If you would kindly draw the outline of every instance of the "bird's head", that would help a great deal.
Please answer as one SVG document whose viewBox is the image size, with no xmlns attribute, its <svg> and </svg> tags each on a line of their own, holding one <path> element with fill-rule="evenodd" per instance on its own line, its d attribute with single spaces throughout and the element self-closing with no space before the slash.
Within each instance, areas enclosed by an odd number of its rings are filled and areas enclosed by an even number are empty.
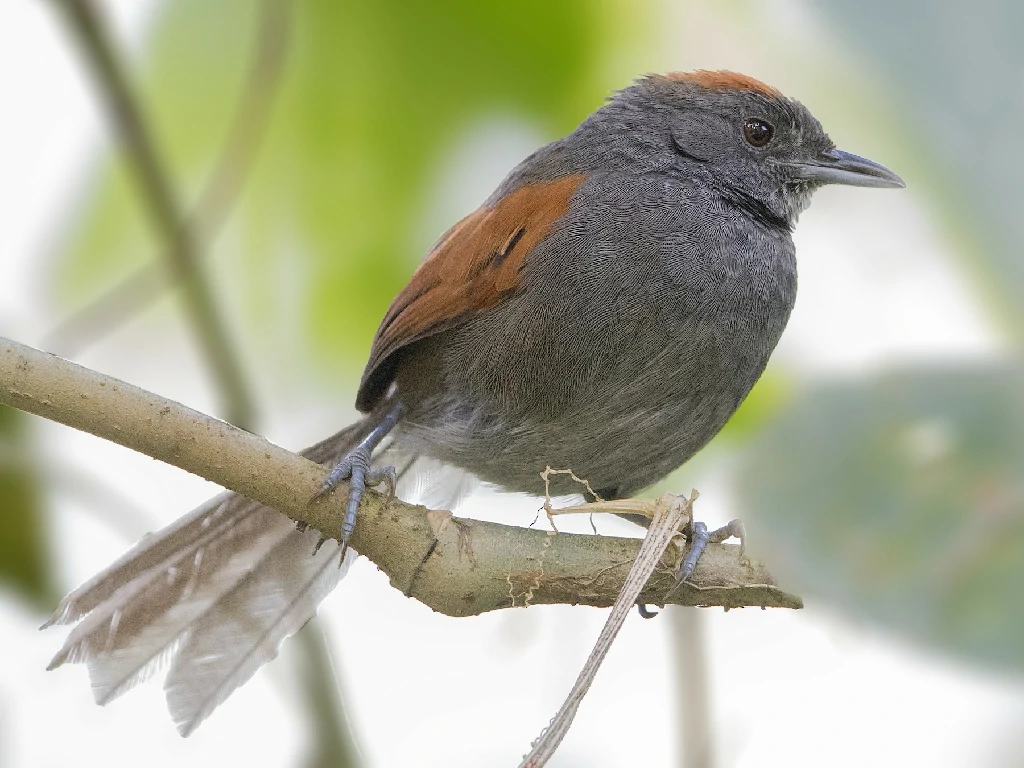
<svg viewBox="0 0 1024 768">
<path fill-rule="evenodd" d="M 621 125 L 627 131 L 636 125 L 646 125 L 646 147 L 659 155 L 661 166 L 676 169 L 717 189 L 728 199 L 792 226 L 816 189 L 828 183 L 870 187 L 904 187 L 898 175 L 872 161 L 837 149 L 818 121 L 803 105 L 753 78 L 724 70 L 647 76 L 614 97 L 608 107 L 610 120 L 601 121 L 614 132 L 616 112 L 641 118 L 641 123 L 629 120 Z"/>
</svg>

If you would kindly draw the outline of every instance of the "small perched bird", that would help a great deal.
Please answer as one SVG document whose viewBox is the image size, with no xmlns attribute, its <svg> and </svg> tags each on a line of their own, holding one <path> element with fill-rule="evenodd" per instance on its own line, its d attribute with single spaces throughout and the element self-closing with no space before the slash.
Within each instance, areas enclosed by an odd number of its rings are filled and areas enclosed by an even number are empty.
<svg viewBox="0 0 1024 768">
<path fill-rule="evenodd" d="M 538 473 L 547 466 L 570 468 L 607 499 L 629 496 L 666 476 L 705 446 L 735 412 L 765 368 L 793 309 L 798 278 L 791 231 L 815 190 L 828 183 L 902 188 L 899 177 L 878 164 L 837 149 L 807 108 L 757 80 L 733 72 L 701 72 L 646 76 L 615 95 L 569 135 L 540 149 L 519 164 L 482 206 L 444 234 L 389 309 L 376 335 L 355 401 L 364 418 L 304 453 L 318 463 L 336 465 L 322 492 L 350 481 L 349 514 L 337 542 L 330 540 L 311 557 L 319 533 L 297 530 L 286 516 L 235 494 L 222 494 L 171 526 L 144 539 L 116 563 L 64 599 L 50 623 L 79 622 L 52 663 L 87 662 L 97 699 L 104 704 L 170 661 L 166 687 L 169 709 L 186 735 L 307 621 L 338 579 L 365 485 L 395 480 L 394 464 L 412 468 L 448 466 L 510 491 L 538 492 Z"/>
</svg>

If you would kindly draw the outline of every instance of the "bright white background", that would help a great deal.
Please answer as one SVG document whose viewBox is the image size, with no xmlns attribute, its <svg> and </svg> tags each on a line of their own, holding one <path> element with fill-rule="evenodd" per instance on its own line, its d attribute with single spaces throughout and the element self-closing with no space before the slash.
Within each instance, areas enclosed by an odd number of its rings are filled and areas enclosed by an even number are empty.
<svg viewBox="0 0 1024 768">
<path fill-rule="evenodd" d="M 720 766 L 1007 765 L 1022 755 L 1024 692 L 1015 684 L 951 664 L 810 601 L 805 611 L 704 611 L 712 655 L 712 705 Z M 339 671 L 366 764 L 380 767 L 513 765 L 566 694 L 605 617 L 600 610 L 551 607 L 504 611 L 474 619 L 450 620 L 402 597 L 363 559 L 321 609 L 336 643 Z M 996 347 L 981 310 L 969 303 L 945 242 L 912 187 L 901 194 L 831 188 L 820 193 L 798 228 L 801 296 L 778 358 L 797 370 L 831 373 L 866 370 L 895 358 L 985 355 Z M 153 681 L 106 708 L 93 705 L 84 668 L 43 671 L 61 640 L 61 630 L 36 631 L 40 618 L 0 591 L 0 766 L 291 764 L 301 746 L 303 713 L 291 685 L 288 654 L 257 675 L 188 740 L 179 738 L 163 708 L 160 686 Z M 7 0 L 0 4 L 0 253 L 0 334 L 36 344 L 58 318 L 44 290 L 52 258 L 47 249 L 109 138 L 79 60 L 46 2 Z M 119 555 L 133 536 L 168 522 L 215 490 L 202 480 L 60 426 L 41 426 L 42 451 L 81 474 L 101 477 L 124 497 L 123 507 L 98 518 L 79 493 L 55 493 L 55 545 L 68 584 L 78 583 Z M 675 765 L 677 715 L 672 693 L 675 658 L 666 618 L 647 622 L 631 617 L 553 766 Z M 212 407 L 199 370 L 175 370 L 173 391 L 167 391 L 167 359 L 189 359 L 183 331 L 144 319 L 83 354 L 78 361 L 202 408 Z M 473 139 L 439 181 L 438 196 L 480 198 L 532 144 L 528 127 L 489 134 L 487 157 L 476 157 Z M 331 406 L 292 392 L 292 410 L 271 414 L 270 438 L 295 449 L 323 436 L 322 417 Z M 672 55 L 667 22 L 664 68 L 728 66 L 766 76 L 741 50 L 705 52 L 691 45 L 684 60 Z M 712 524 L 730 518 L 726 467 L 684 478 L 702 491 L 701 515 Z M 133 51 L 142 47 L 154 2 L 119 0 L 111 4 L 119 30 Z M 529 522 L 535 503 L 508 497 L 470 504 L 463 512 L 504 510 L 504 520 Z M 796 37 L 809 36 L 815 21 L 797 2 L 777 5 Z M 838 126 L 830 131 L 841 147 L 873 157 L 856 135 Z M 777 84 L 792 92 L 800 76 L 782 67 Z M 148 351 L 127 359 L 117 351 L 121 343 Z M 604 532 L 624 532 L 617 523 L 601 523 Z"/>
</svg>

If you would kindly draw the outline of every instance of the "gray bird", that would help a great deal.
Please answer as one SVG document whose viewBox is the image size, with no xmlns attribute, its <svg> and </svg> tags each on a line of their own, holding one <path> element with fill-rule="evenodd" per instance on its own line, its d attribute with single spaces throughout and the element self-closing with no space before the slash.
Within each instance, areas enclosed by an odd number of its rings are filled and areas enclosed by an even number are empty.
<svg viewBox="0 0 1024 768">
<path fill-rule="evenodd" d="M 763 371 L 792 311 L 798 283 L 792 229 L 816 189 L 828 182 L 873 187 L 903 187 L 898 175 L 871 161 L 838 150 L 806 107 L 758 81 L 732 72 L 702 72 L 647 76 L 617 94 L 569 135 L 538 150 L 516 167 L 483 205 L 444 234 L 391 306 L 375 337 L 355 403 L 365 417 L 304 453 L 313 460 L 335 467 L 321 492 L 351 481 L 349 512 L 339 538 L 309 555 L 320 534 L 295 530 L 288 517 L 235 494 L 223 494 L 142 543 L 63 600 L 50 623 L 79 622 L 50 666 L 87 661 L 98 701 L 104 703 L 145 678 L 171 653 L 166 685 L 169 708 L 183 735 L 191 731 L 310 617 L 338 579 L 364 487 L 396 479 L 394 466 L 448 465 L 506 490 L 537 493 L 544 466 L 571 468 L 607 499 L 629 496 L 660 480 L 705 446 L 735 412 Z"/>
</svg>

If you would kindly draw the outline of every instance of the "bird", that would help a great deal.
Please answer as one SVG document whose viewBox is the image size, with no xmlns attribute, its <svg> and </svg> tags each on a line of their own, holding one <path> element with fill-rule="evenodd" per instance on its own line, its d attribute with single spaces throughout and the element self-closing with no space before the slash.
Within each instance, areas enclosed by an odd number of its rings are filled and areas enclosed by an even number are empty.
<svg viewBox="0 0 1024 768">
<path fill-rule="evenodd" d="M 613 95 L 570 134 L 538 149 L 515 167 L 481 206 L 444 233 L 392 303 L 375 336 L 354 402 L 362 418 L 303 453 L 332 470 L 320 494 L 349 482 L 347 517 L 338 533 L 297 529 L 285 515 L 234 493 L 221 494 L 163 530 L 146 537 L 118 561 L 65 597 L 47 624 L 76 623 L 49 668 L 74 661 L 87 663 L 96 700 L 104 704 L 169 664 L 165 687 L 169 710 L 183 736 L 190 733 L 314 614 L 320 602 L 338 583 L 355 553 L 347 550 L 365 488 L 384 484 L 393 490 L 400 472 L 438 473 L 443 487 L 448 469 L 507 491 L 537 493 L 538 473 L 547 466 L 571 468 L 605 499 L 627 498 L 654 484 L 691 458 L 721 430 L 762 374 L 794 308 L 798 276 L 792 231 L 815 191 L 828 184 L 899 189 L 904 181 L 882 165 L 838 149 L 806 106 L 758 80 L 729 70 L 644 75 Z"/>
</svg>

